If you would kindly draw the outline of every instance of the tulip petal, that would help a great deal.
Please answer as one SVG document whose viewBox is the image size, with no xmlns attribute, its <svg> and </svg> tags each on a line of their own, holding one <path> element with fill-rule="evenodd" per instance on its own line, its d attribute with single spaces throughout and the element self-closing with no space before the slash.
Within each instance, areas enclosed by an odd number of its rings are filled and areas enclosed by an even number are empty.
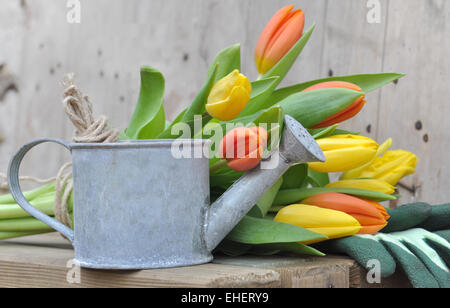
<svg viewBox="0 0 450 308">
<path fill-rule="evenodd" d="M 285 54 L 289 51 L 302 36 L 305 22 L 305 17 L 303 11 L 297 10 L 287 16 L 285 23 L 280 27 L 271 39 L 265 51 L 264 55 L 260 64 L 260 73 L 264 73 L 270 70 L 278 61 L 282 59 Z"/>
<path fill-rule="evenodd" d="M 316 140 L 323 151 L 327 161 L 323 163 L 310 163 L 309 166 L 313 171 L 325 173 L 334 172 L 341 172 L 351 170 L 365 164 L 373 159 L 376 154 L 379 145 L 373 140 L 367 137 L 352 135 L 340 135 Z"/>
<path fill-rule="evenodd" d="M 234 87 L 231 92 L 229 97 L 227 99 L 211 104 L 206 105 L 206 108 L 209 114 L 215 118 L 224 121 L 230 121 L 237 117 L 242 111 L 250 100 L 250 95 L 244 87 L 240 86 L 238 87 Z"/>
<path fill-rule="evenodd" d="M 227 165 L 230 168 L 235 171 L 242 172 L 244 172 L 250 170 L 254 168 L 259 164 L 261 160 L 257 158 L 239 158 L 241 159 L 236 159 L 228 162 Z"/>
<path fill-rule="evenodd" d="M 419 159 L 412 153 L 402 150 L 398 150 L 396 151 L 390 151 L 386 152 L 384 156 L 376 158 L 369 166 L 365 168 L 361 174 L 362 177 L 369 177 L 378 179 L 386 181 L 392 185 L 396 185 L 400 179 L 406 176 L 415 172 L 415 168 Z"/>
<path fill-rule="evenodd" d="M 325 120 L 317 125 L 313 127 L 313 129 L 324 128 L 343 122 L 352 118 L 358 114 L 362 110 L 366 103 L 366 101 L 362 97 L 356 101 L 350 106 L 346 109 L 335 115 Z"/>
<path fill-rule="evenodd" d="M 353 180 L 343 180 L 326 185 L 325 187 L 336 188 L 354 188 L 366 190 L 374 191 L 390 195 L 395 192 L 395 187 L 384 181 L 376 179 L 357 179 Z"/>
<path fill-rule="evenodd" d="M 371 218 L 380 219 L 384 219 L 384 218 L 378 209 L 374 205 L 367 201 L 356 197 L 338 193 L 322 193 L 308 198 L 302 201 L 302 203 L 307 204 L 338 211 L 341 211 L 353 216 L 355 214 Z M 365 225 L 360 220 L 359 222 Z"/>
<path fill-rule="evenodd" d="M 376 233 L 387 225 L 386 219 L 389 217 L 385 208 L 376 202 L 362 199 L 343 194 L 335 193 L 323 193 L 308 198 L 302 201 L 302 203 L 308 204 L 328 209 L 340 211 L 352 216 L 361 224 L 362 228 L 358 233 L 361 234 L 374 234 Z"/>
<path fill-rule="evenodd" d="M 311 231 L 316 230 L 314 232 L 326 235 L 330 239 L 354 235 L 360 231 L 361 226 L 355 218 L 343 212 L 312 206 L 301 204 L 295 204 L 283 208 L 278 213 L 274 220 L 277 221 L 302 227 Z M 303 244 L 309 244 L 319 241 L 312 241 Z"/>
<path fill-rule="evenodd" d="M 361 178 L 361 175 L 365 168 L 366 168 L 379 156 L 383 154 L 392 146 L 393 142 L 392 138 L 390 138 L 387 140 L 378 148 L 376 156 L 368 163 L 358 168 L 345 172 L 341 177 L 342 180 L 353 179 Z"/>
<path fill-rule="evenodd" d="M 387 226 L 387 221 L 385 224 L 381 225 L 363 226 L 361 230 L 357 233 L 360 234 L 364 234 L 373 235 L 377 233 L 381 230 L 386 226 Z"/>
<path fill-rule="evenodd" d="M 293 9 L 295 5 L 288 5 L 279 10 L 270 20 L 265 27 L 262 32 L 258 41 L 255 51 L 255 59 L 258 70 L 261 74 L 261 62 L 267 47 L 271 39 L 276 32 L 280 27 L 284 23 L 285 19 Z"/>
</svg>

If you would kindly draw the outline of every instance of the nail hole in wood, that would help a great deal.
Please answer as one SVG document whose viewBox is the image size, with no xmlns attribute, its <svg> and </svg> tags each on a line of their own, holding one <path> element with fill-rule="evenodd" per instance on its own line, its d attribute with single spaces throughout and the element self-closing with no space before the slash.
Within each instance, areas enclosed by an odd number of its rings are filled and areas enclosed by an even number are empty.
<svg viewBox="0 0 450 308">
<path fill-rule="evenodd" d="M 334 75 L 334 73 L 332 69 L 329 69 L 328 75 L 329 77 L 333 77 Z"/>
<path fill-rule="evenodd" d="M 427 143 L 429 142 L 429 138 L 428 134 L 425 134 L 423 137 L 424 142 Z"/>
<path fill-rule="evenodd" d="M 422 122 L 420 120 L 416 122 L 415 125 L 416 130 L 420 131 L 421 129 L 422 131 L 423 126 Z"/>
<path fill-rule="evenodd" d="M 398 78 L 397 80 L 394 80 L 393 82 L 396 86 L 399 82 Z"/>
<path fill-rule="evenodd" d="M 186 62 L 189 60 L 189 54 L 188 53 L 184 53 L 183 57 L 183 61 Z"/>
<path fill-rule="evenodd" d="M 370 123 L 366 128 L 367 133 L 369 133 L 370 135 L 372 127 Z"/>
</svg>

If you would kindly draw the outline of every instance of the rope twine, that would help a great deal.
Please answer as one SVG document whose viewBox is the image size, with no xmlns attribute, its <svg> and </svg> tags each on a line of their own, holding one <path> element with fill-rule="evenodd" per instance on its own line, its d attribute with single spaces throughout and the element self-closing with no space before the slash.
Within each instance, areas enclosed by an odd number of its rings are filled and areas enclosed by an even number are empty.
<svg viewBox="0 0 450 308">
<path fill-rule="evenodd" d="M 62 83 L 65 89 L 64 94 L 63 104 L 65 112 L 75 127 L 76 129 L 73 136 L 73 141 L 77 143 L 113 143 L 118 141 L 120 137 L 118 130 L 109 127 L 107 117 L 103 115 L 94 120 L 92 105 L 87 96 L 84 96 L 74 83 L 74 74 L 68 74 L 64 79 Z M 38 178 L 26 176 L 27 177 L 20 177 L 20 180 L 33 182 L 39 184 L 47 184 L 55 181 L 55 189 L 56 193 L 54 203 L 54 208 L 55 218 L 66 226 L 72 228 L 72 221 L 69 214 L 68 205 L 68 201 L 73 190 L 72 171 L 71 172 L 72 163 L 70 162 L 62 166 L 56 177 L 43 180 Z M 5 174 L 0 174 L 0 180 L 4 180 L 0 184 L 0 188 L 8 188 L 7 177 Z"/>
</svg>

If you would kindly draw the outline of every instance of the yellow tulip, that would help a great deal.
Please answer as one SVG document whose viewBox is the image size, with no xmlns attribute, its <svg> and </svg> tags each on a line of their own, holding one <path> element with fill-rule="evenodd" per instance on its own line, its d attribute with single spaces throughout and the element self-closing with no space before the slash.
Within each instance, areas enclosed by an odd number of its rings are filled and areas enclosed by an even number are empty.
<svg viewBox="0 0 450 308">
<path fill-rule="evenodd" d="M 371 161 L 364 165 L 358 168 L 345 172 L 341 177 L 342 180 L 350 179 L 354 179 L 361 178 L 361 175 L 364 169 L 370 165 L 376 158 L 382 155 L 391 147 L 393 142 L 392 138 L 390 138 L 384 142 L 379 148 L 376 155 Z"/>
<path fill-rule="evenodd" d="M 312 206 L 300 204 L 295 204 L 283 208 L 278 213 L 274 220 L 280 222 L 301 227 L 326 236 L 330 239 L 334 239 L 351 236 L 357 234 L 362 228 L 359 222 L 353 217 L 343 212 L 339 211 L 322 208 L 316 206 Z M 301 242 L 304 244 L 310 244 L 323 241 L 323 239 L 305 242 Z"/>
<path fill-rule="evenodd" d="M 417 156 L 412 153 L 402 150 L 397 150 L 395 151 L 390 151 L 386 152 L 384 156 L 376 158 L 371 164 L 362 171 L 361 177 L 368 178 L 372 178 L 382 180 L 392 185 L 395 185 L 404 177 L 415 172 L 415 168 L 417 164 L 418 160 Z"/>
<path fill-rule="evenodd" d="M 392 185 L 382 180 L 374 179 L 356 179 L 352 180 L 343 180 L 326 185 L 326 187 L 333 188 L 353 188 L 366 190 L 378 192 L 390 195 L 394 193 L 396 188 Z"/>
<path fill-rule="evenodd" d="M 206 109 L 211 116 L 223 121 L 228 121 L 232 120 L 238 116 L 246 106 L 250 100 L 250 96 L 252 89 L 251 84 L 247 77 L 246 77 L 237 70 L 235 70 L 216 83 L 211 91 L 207 101 Z"/>
<path fill-rule="evenodd" d="M 343 172 L 357 168 L 371 161 L 375 156 L 379 146 L 375 141 L 367 137 L 352 135 L 339 135 L 317 140 L 317 142 L 322 149 L 326 158 L 326 162 L 322 163 L 310 163 L 309 166 L 311 170 L 324 173 L 333 172 Z"/>
</svg>

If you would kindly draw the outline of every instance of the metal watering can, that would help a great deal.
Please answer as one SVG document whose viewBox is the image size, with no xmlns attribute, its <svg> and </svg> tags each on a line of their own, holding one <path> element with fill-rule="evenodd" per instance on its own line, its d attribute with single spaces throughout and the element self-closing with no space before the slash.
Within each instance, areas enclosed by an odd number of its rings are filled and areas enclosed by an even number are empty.
<svg viewBox="0 0 450 308">
<path fill-rule="evenodd" d="M 264 170 L 258 167 L 247 173 L 223 194 L 217 201 L 210 206 L 209 157 L 175 159 L 171 153 L 172 140 L 135 141 L 106 144 L 89 144 L 69 143 L 53 139 L 40 139 L 24 145 L 11 160 L 8 172 L 11 193 L 19 205 L 30 214 L 61 233 L 71 241 L 75 250 L 75 259 L 83 267 L 101 269 L 142 269 L 186 266 L 207 263 L 213 259 L 211 252 L 253 207 L 267 190 L 277 181 L 292 164 L 325 160 L 324 154 L 313 138 L 302 125 L 287 115 L 279 152 L 279 163 L 275 168 Z M 33 147 L 44 142 L 54 142 L 62 145 L 72 152 L 74 191 L 74 231 L 34 208 L 25 198 L 19 186 L 19 166 L 25 154 Z M 191 140 L 193 149 L 207 145 L 208 140 Z"/>
</svg>

